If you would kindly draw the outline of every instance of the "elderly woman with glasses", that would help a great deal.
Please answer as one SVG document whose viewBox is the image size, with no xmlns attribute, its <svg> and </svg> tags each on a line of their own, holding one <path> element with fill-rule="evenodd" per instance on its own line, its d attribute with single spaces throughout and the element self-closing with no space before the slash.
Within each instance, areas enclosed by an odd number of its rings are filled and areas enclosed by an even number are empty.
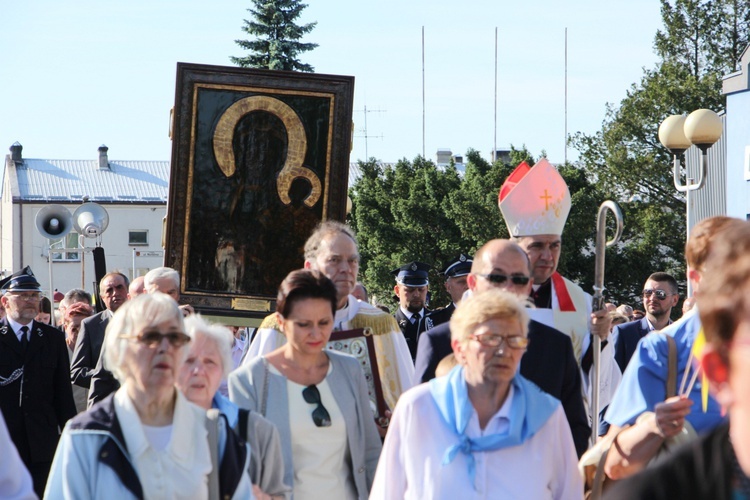
<svg viewBox="0 0 750 500">
<path fill-rule="evenodd" d="M 122 384 L 118 391 L 70 421 L 66 425 L 57 450 L 45 493 L 45 498 L 152 498 L 189 499 L 224 498 L 252 498 L 250 481 L 246 473 L 249 462 L 249 451 L 223 424 L 223 419 L 207 416 L 206 411 L 190 403 L 174 386 L 191 338 L 185 334 L 182 314 L 176 302 L 166 294 L 142 295 L 120 307 L 108 325 L 104 341 L 106 365 Z"/>
<path fill-rule="evenodd" d="M 378 467 L 371 495 L 372 499 L 491 498 L 574 499 L 583 497 L 582 482 L 577 470 L 577 457 L 570 429 L 560 403 L 517 373 L 520 361 L 528 344 L 527 332 L 529 319 L 522 300 L 507 291 L 494 289 L 475 294 L 461 302 L 450 321 L 452 349 L 459 364 L 446 376 L 434 379 L 405 393 L 396 406 Z"/>
<path fill-rule="evenodd" d="M 334 325 L 337 291 L 332 281 L 318 271 L 298 270 L 289 274 L 281 284 L 277 298 L 277 321 L 287 341 L 285 345 L 234 371 L 229 377 L 230 399 L 241 407 L 257 410 L 278 427 L 281 437 L 285 468 L 285 482 L 292 487 L 295 500 L 327 498 L 346 499 L 367 499 L 382 445 L 375 424 L 363 371 L 356 358 L 325 349 Z"/>
<path fill-rule="evenodd" d="M 185 318 L 186 331 L 191 340 L 187 357 L 179 373 L 177 385 L 189 401 L 207 410 L 213 408 L 220 410 L 230 425 L 251 447 L 251 456 L 249 472 L 256 498 L 284 498 L 289 490 L 283 482 L 284 468 L 279 433 L 273 424 L 256 412 L 239 408 L 218 391 L 220 384 L 233 368 L 232 349 L 234 337 L 230 329 L 222 325 L 209 323 L 199 315 L 195 314 Z"/>
</svg>

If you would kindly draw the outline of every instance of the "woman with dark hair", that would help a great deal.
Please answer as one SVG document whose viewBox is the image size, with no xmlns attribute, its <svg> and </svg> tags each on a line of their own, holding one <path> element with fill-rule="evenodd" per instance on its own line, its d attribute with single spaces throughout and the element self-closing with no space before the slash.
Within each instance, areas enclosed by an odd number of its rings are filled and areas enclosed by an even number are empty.
<svg viewBox="0 0 750 500">
<path fill-rule="evenodd" d="M 281 437 L 285 468 L 285 483 L 292 488 L 294 499 L 322 498 L 363 499 L 368 497 L 380 452 L 381 444 L 370 406 L 367 387 L 363 372 L 356 358 L 325 349 L 333 328 L 337 291 L 332 281 L 317 271 L 297 270 L 288 275 L 279 288 L 276 313 L 279 326 L 287 340 L 286 344 L 233 372 L 229 377 L 230 399 L 239 406 L 259 412 L 277 426 Z"/>
<path fill-rule="evenodd" d="M 51 324 L 51 304 L 50 299 L 46 297 L 42 297 L 40 304 L 39 312 L 35 319 L 38 322 L 46 324 Z"/>
</svg>

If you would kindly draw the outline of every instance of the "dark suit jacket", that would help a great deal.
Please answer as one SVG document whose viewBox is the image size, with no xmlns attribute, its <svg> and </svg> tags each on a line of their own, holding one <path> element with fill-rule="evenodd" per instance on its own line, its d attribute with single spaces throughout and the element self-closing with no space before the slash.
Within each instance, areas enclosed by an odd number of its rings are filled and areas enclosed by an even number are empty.
<svg viewBox="0 0 750 500">
<path fill-rule="evenodd" d="M 7 378 L 16 370 L 22 368 L 24 374 L 13 382 L 0 387 L 0 408 L 6 421 L 9 432 L 25 464 L 52 462 L 60 433 L 67 420 L 75 416 L 76 412 L 69 376 L 69 357 L 64 334 L 54 327 L 33 321 L 26 354 L 22 356 L 22 346 L 5 318 L 0 323 L 0 376 Z"/>
<path fill-rule="evenodd" d="M 648 322 L 644 317 L 643 319 L 630 322 L 615 326 L 613 330 L 613 336 L 616 336 L 615 351 L 614 357 L 620 368 L 624 374 L 625 369 L 636 349 L 639 340 L 649 333 Z"/>
<path fill-rule="evenodd" d="M 448 306 L 441 308 L 433 310 L 430 315 L 432 326 L 428 325 L 428 330 L 433 328 L 441 324 L 449 322 L 450 319 L 456 308 L 452 301 Z"/>
<path fill-rule="evenodd" d="M 406 317 L 399 306 L 394 316 L 405 338 L 411 354 L 412 360 L 414 360 L 416 356 L 418 338 L 427 328 L 426 318 L 430 315 L 431 311 L 425 307 L 423 311 L 424 315 L 415 325 L 408 319 Z"/>
<path fill-rule="evenodd" d="M 521 375 L 536 384 L 544 391 L 560 400 L 567 418 L 579 458 L 588 447 L 590 429 L 583 403 L 580 372 L 574 354 L 570 338 L 561 332 L 531 319 L 529 326 L 529 345 L 521 361 L 520 371 Z M 434 378 L 436 365 L 447 355 L 453 352 L 450 343 L 450 323 L 444 323 L 420 336 L 415 369 L 415 381 L 424 382 Z"/>
<path fill-rule="evenodd" d="M 103 345 L 95 368 L 90 371 L 91 376 L 90 385 L 87 402 L 88 408 L 104 399 L 121 387 L 119 382 L 110 371 L 105 368 L 103 363 L 106 351 L 106 347 Z"/>
<path fill-rule="evenodd" d="M 91 317 L 87 318 L 82 321 L 71 364 L 70 378 L 73 383 L 81 387 L 89 388 L 92 374 L 99 358 L 104 338 L 106 327 L 112 316 L 112 314 L 108 309 Z"/>
</svg>

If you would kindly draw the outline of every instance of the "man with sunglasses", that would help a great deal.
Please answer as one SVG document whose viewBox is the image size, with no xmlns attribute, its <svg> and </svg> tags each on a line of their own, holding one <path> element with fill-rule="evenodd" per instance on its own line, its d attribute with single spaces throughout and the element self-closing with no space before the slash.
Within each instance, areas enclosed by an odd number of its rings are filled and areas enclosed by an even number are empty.
<svg viewBox="0 0 750 500">
<path fill-rule="evenodd" d="M 583 403 L 580 375 L 570 338 L 561 332 L 532 319 L 529 324 L 527 349 L 521 361 L 520 373 L 546 392 L 560 400 L 570 426 L 577 452 L 579 456 L 587 449 L 590 429 Z M 504 289 L 524 298 L 528 298 L 533 282 L 528 256 L 517 244 L 509 240 L 495 239 L 485 244 L 474 257 L 471 272 L 467 277 L 468 293 L 477 293 L 494 288 Z M 444 323 L 426 332 L 420 337 L 416 361 L 415 382 L 425 382 L 435 377 L 435 368 L 442 358 L 452 353 L 450 323 Z"/>
<path fill-rule="evenodd" d="M 598 336 L 602 341 L 602 348 L 599 360 L 599 408 L 606 408 L 614 394 L 622 375 L 614 359 L 614 347 L 607 341 L 610 331 L 611 319 L 606 309 L 592 312 L 592 297 L 579 286 L 561 275 L 557 271 L 562 245 L 562 234 L 571 206 L 571 196 L 565 181 L 554 166 L 543 158 L 531 168 L 524 161 L 511 173 L 500 189 L 498 203 L 510 235 L 527 254 L 530 260 L 534 283 L 531 295 L 536 307 L 531 317 L 570 336 L 576 358 L 583 373 L 584 395 L 588 404 L 592 399 L 593 382 L 596 370 L 591 369 L 593 364 L 593 335 Z"/>
<path fill-rule="evenodd" d="M 635 350 L 639 340 L 652 331 L 659 331 L 671 323 L 670 317 L 672 309 L 679 301 L 678 286 L 675 278 L 665 272 L 658 272 L 650 275 L 644 286 L 642 298 L 646 316 L 640 320 L 618 325 L 614 328 L 611 339 L 615 346 L 615 359 L 623 373 Z"/>
<path fill-rule="evenodd" d="M 35 321 L 42 297 L 41 286 L 28 268 L 14 275 L 2 285 L 2 296 L 1 301 L 8 314 L 0 323 L 0 410 L 4 416 L 10 434 L 22 460 L 32 476 L 35 494 L 42 498 L 59 437 L 59 432 L 76 413 L 69 376 L 69 364 L 68 353 L 63 332 L 52 326 Z"/>
<path fill-rule="evenodd" d="M 610 424 L 609 437 L 616 436 L 614 445 L 610 447 L 604 470 L 611 479 L 623 479 L 643 469 L 660 451 L 664 442 L 675 437 L 688 437 L 690 426 L 697 433 L 705 433 L 723 422 L 725 418 L 718 402 L 709 393 L 704 406 L 702 391 L 704 381 L 699 376 L 692 385 L 688 381 L 695 373 L 693 346 L 699 336 L 701 322 L 697 310 L 693 310 L 656 334 L 646 335 L 639 341 L 605 417 L 606 422 Z M 712 251 L 712 242 L 743 228 L 746 222 L 739 219 L 719 216 L 704 219 L 692 227 L 685 249 L 688 276 L 694 295 L 700 295 L 705 270 L 704 266 Z M 674 339 L 677 366 L 675 381 L 676 396 L 668 397 L 667 384 L 669 376 L 669 343 L 667 336 Z"/>
</svg>

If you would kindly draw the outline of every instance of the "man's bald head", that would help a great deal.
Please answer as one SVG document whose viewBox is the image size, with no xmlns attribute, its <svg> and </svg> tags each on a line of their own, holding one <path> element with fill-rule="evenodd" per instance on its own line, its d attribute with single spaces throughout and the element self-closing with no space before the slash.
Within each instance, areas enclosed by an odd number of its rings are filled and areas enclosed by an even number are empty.
<svg viewBox="0 0 750 500">
<path fill-rule="evenodd" d="M 504 288 L 520 296 L 527 297 L 530 292 L 533 280 L 530 279 L 530 263 L 529 258 L 525 251 L 514 241 L 502 239 L 496 239 L 488 242 L 478 250 L 474 257 L 471 273 L 467 279 L 467 283 L 472 291 L 483 291 L 490 288 Z M 519 282 L 529 280 L 525 283 Z"/>
<path fill-rule="evenodd" d="M 488 273 L 486 269 L 491 263 L 493 256 L 510 253 L 518 253 L 527 263 L 530 271 L 530 262 L 527 254 L 516 242 L 506 239 L 495 239 L 487 242 L 475 253 L 471 271 L 473 273 Z"/>
</svg>

